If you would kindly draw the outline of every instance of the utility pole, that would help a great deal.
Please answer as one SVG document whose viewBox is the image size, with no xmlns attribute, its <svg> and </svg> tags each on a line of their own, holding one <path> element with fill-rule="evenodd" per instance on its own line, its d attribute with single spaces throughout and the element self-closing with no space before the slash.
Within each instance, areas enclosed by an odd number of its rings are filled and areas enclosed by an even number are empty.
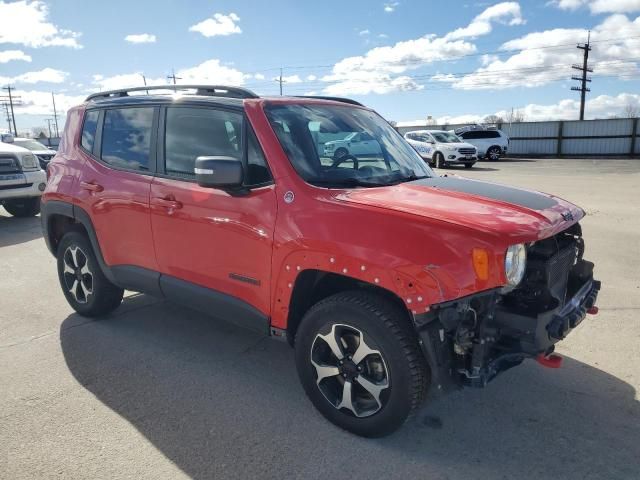
<svg viewBox="0 0 640 480">
<path fill-rule="evenodd" d="M 54 116 L 55 128 L 56 138 L 59 138 L 58 118 L 55 101 L 55 96 L 53 92 L 52 93 L 52 97 Z"/>
<path fill-rule="evenodd" d="M 572 76 L 572 80 L 576 80 L 581 82 L 580 86 L 576 86 L 570 87 L 572 91 L 581 91 L 580 120 L 584 120 L 584 116 L 586 93 L 590 91 L 590 88 L 587 88 L 587 82 L 592 82 L 591 78 L 587 77 L 587 72 L 593 72 L 593 68 L 588 66 L 588 57 L 591 50 L 590 41 L 590 30 L 588 36 L 587 43 L 578 45 L 577 48 L 583 51 L 583 64 L 581 65 L 576 64 L 572 65 L 572 69 L 581 71 L 581 76 Z"/>
<path fill-rule="evenodd" d="M 287 82 L 283 80 L 283 68 L 280 68 L 280 73 L 279 77 L 274 80 L 279 83 L 279 88 L 280 96 L 283 96 L 283 83 L 285 83 Z"/>
<path fill-rule="evenodd" d="M 51 123 L 52 119 L 48 119 L 50 118 L 46 119 L 46 120 L 48 124 L 49 138 L 50 139 L 52 138 Z"/>
<path fill-rule="evenodd" d="M 11 116 L 13 124 L 13 128 L 15 136 L 17 136 L 17 131 L 13 106 L 13 100 L 18 98 L 20 97 L 12 97 L 12 92 L 13 88 L 9 85 L 5 87 L 3 87 L 3 90 L 7 90 L 8 92 L 8 96 L 11 114 Z"/>
<path fill-rule="evenodd" d="M 142 76 L 144 85 L 147 86 L 146 78 L 147 77 L 143 74 L 140 75 Z M 149 95 L 149 91 L 147 89 L 146 91 L 147 95 Z"/>
<path fill-rule="evenodd" d="M 173 67 L 172 70 L 172 74 L 168 76 L 167 75 L 167 79 L 172 79 L 174 86 L 176 85 L 176 80 L 181 79 L 183 78 L 179 77 L 176 77 L 175 74 Z M 174 90 L 176 90 L 175 88 Z"/>
<path fill-rule="evenodd" d="M 9 105 L 7 102 L 3 102 L 2 105 L 4 106 L 6 114 L 6 120 L 8 125 L 8 129 L 10 133 L 11 131 L 11 117 L 9 111 Z"/>
</svg>

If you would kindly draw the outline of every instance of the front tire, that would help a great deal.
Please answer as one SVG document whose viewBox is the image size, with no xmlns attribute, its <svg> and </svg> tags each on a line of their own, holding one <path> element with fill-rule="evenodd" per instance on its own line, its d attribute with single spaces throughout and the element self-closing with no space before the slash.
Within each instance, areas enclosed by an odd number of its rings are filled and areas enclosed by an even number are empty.
<svg viewBox="0 0 640 480">
<path fill-rule="evenodd" d="M 438 169 L 445 168 L 446 164 L 445 159 L 443 154 L 439 152 L 437 152 L 434 157 L 434 160 L 435 168 L 440 168 Z"/>
<path fill-rule="evenodd" d="M 22 218 L 36 216 L 40 211 L 40 197 L 31 197 L 29 198 L 22 198 L 6 200 L 4 204 L 4 207 L 7 212 L 13 216 Z"/>
<path fill-rule="evenodd" d="M 348 155 L 349 153 L 347 149 L 343 147 L 340 147 L 335 151 L 334 156 L 333 158 L 337 160 L 342 158 Z"/>
<path fill-rule="evenodd" d="M 470 163 L 466 163 L 468 164 L 464 164 L 464 166 L 466 169 L 470 169 L 472 168 L 474 164 Z"/>
<path fill-rule="evenodd" d="M 396 305 L 377 295 L 361 291 L 350 291 L 333 295 L 319 302 L 306 313 L 297 332 L 295 346 L 296 365 L 301 383 L 314 406 L 332 423 L 359 436 L 378 437 L 387 435 L 398 429 L 423 401 L 429 380 L 428 369 L 406 314 Z"/>
<path fill-rule="evenodd" d="M 122 301 L 124 290 L 110 282 L 104 275 L 98 263 L 89 241 L 83 233 L 75 231 L 64 235 L 57 248 L 57 261 L 59 281 L 66 299 L 73 309 L 81 315 L 88 317 L 96 317 L 105 315 L 116 309 Z"/>
</svg>

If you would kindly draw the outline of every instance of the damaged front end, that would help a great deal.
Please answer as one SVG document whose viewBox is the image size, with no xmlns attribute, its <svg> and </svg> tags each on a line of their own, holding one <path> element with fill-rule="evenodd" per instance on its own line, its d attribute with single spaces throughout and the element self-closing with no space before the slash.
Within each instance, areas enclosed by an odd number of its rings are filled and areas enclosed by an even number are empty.
<svg viewBox="0 0 640 480">
<path fill-rule="evenodd" d="M 416 316 L 415 321 L 420 335 L 422 348 L 432 369 L 432 383 L 440 390 L 449 390 L 463 386 L 483 387 L 499 373 L 520 364 L 525 358 L 539 358 L 544 363 L 554 351 L 555 343 L 563 339 L 590 313 L 596 313 L 595 303 L 601 283 L 593 278 L 593 263 L 583 260 L 584 246 L 580 224 L 575 225 L 552 237 L 527 245 L 527 265 L 524 278 L 516 288 L 494 289 L 433 306 L 429 312 Z"/>
</svg>

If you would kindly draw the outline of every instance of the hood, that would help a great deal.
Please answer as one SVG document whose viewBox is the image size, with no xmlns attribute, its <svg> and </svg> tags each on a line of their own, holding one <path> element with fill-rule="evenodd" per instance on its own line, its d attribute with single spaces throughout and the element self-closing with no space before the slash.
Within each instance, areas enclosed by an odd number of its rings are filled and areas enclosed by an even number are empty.
<svg viewBox="0 0 640 480">
<path fill-rule="evenodd" d="M 438 145 L 455 148 L 457 149 L 460 148 L 471 148 L 475 149 L 476 148 L 474 145 L 464 142 L 444 143 L 442 143 L 438 142 Z"/>
<path fill-rule="evenodd" d="M 459 177 L 434 177 L 387 187 L 364 189 L 355 189 L 338 195 L 338 199 L 349 202 L 401 212 L 449 223 L 509 238 L 511 243 L 533 241 L 551 236 L 567 228 L 581 219 L 584 215 L 582 209 L 566 201 L 554 196 L 538 192 L 520 189 L 498 184 L 466 179 Z"/>
<path fill-rule="evenodd" d="M 0 142 L 0 153 L 32 153 L 31 151 L 25 148 L 9 143 Z"/>
</svg>

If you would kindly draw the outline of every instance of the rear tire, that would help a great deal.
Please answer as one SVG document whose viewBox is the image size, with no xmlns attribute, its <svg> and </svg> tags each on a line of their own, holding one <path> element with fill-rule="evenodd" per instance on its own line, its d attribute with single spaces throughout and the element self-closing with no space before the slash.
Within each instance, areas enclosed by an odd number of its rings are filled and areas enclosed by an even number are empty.
<svg viewBox="0 0 640 480">
<path fill-rule="evenodd" d="M 305 315 L 297 332 L 295 346 L 296 365 L 300 380 L 307 395 L 317 409 L 332 423 L 357 435 L 368 437 L 379 437 L 387 435 L 398 429 L 424 400 L 429 379 L 428 368 L 417 341 L 417 337 L 404 313 L 399 307 L 377 295 L 362 291 L 349 291 L 333 295 L 314 305 Z"/>
<path fill-rule="evenodd" d="M 5 210 L 14 217 L 31 217 L 37 215 L 40 211 L 40 197 L 31 197 L 27 198 L 22 198 L 6 200 L 4 204 Z"/>
<path fill-rule="evenodd" d="M 90 243 L 85 235 L 81 232 L 73 231 L 64 235 L 57 248 L 57 261 L 59 281 L 66 299 L 73 309 L 81 315 L 88 317 L 97 317 L 105 315 L 116 309 L 122 301 L 124 290 L 110 282 L 104 275 L 97 260 Z"/>
<path fill-rule="evenodd" d="M 501 152 L 500 148 L 496 146 L 492 146 L 487 150 L 486 154 L 486 158 L 491 161 L 498 161 L 500 157 Z"/>
</svg>

